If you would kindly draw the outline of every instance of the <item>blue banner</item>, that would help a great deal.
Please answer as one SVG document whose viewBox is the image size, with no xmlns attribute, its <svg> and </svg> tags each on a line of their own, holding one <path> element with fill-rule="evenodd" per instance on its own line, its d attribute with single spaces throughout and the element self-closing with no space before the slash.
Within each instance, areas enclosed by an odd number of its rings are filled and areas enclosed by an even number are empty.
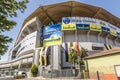
<svg viewBox="0 0 120 80">
<path fill-rule="evenodd" d="M 120 32 L 117 32 L 117 36 L 120 37 Z"/>
<path fill-rule="evenodd" d="M 53 25 L 47 26 L 43 28 L 43 44 L 44 46 L 57 45 L 62 43 L 62 38 L 61 25 L 59 24 L 55 24 Z"/>
<path fill-rule="evenodd" d="M 102 31 L 108 33 L 110 33 L 110 29 L 105 27 L 102 27 Z"/>
<path fill-rule="evenodd" d="M 90 30 L 90 25 L 88 24 L 76 24 L 77 31 L 78 30 Z"/>
</svg>

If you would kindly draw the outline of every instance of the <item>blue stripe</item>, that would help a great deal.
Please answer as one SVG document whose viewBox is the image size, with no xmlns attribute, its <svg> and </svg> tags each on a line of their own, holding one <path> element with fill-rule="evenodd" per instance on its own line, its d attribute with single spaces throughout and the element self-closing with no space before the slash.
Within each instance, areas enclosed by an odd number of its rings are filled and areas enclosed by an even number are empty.
<svg viewBox="0 0 120 80">
<path fill-rule="evenodd" d="M 68 62 L 68 46 L 66 42 L 65 45 L 65 52 L 66 58 L 66 62 Z"/>
<path fill-rule="evenodd" d="M 44 65 L 44 57 L 42 55 L 42 65 Z"/>
</svg>

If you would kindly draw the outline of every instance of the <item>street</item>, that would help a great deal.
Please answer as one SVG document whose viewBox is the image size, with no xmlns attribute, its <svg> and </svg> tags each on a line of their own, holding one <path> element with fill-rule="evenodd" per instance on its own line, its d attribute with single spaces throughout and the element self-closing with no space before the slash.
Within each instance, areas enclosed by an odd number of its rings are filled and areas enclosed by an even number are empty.
<svg viewBox="0 0 120 80">
<path fill-rule="evenodd" d="M 39 78 L 41 77 L 33 78 L 32 77 L 30 78 L 18 79 L 10 78 L 12 77 L 0 77 L 0 80 L 99 80 L 97 79 L 80 79 L 68 78 Z"/>
<path fill-rule="evenodd" d="M 38 78 L 27 78 L 19 79 L 15 79 L 11 77 L 0 77 L 0 80 L 45 80 L 41 78 L 42 79 Z"/>
<path fill-rule="evenodd" d="M 16 80 L 10 77 L 0 77 L 0 80 Z"/>
</svg>

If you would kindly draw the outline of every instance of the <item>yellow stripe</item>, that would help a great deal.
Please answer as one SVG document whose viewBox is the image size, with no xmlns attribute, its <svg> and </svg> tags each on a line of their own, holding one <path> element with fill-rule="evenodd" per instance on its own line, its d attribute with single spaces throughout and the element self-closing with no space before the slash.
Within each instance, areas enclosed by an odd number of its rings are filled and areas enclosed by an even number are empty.
<svg viewBox="0 0 120 80">
<path fill-rule="evenodd" d="M 18 69 L 20 69 L 21 68 L 22 60 L 19 61 Z"/>
<path fill-rule="evenodd" d="M 108 44 L 106 44 L 107 49 L 109 50 L 110 49 Z"/>
<path fill-rule="evenodd" d="M 68 62 L 71 62 L 71 58 L 70 51 L 70 42 L 67 43 L 68 47 Z"/>
<path fill-rule="evenodd" d="M 46 54 L 48 47 L 45 47 L 45 51 L 44 58 L 44 64 L 46 67 L 47 63 L 47 59 Z"/>
<path fill-rule="evenodd" d="M 77 50 L 76 49 L 76 42 L 73 42 L 73 49 Z"/>
<path fill-rule="evenodd" d="M 107 45 L 108 50 L 112 49 L 112 46 L 107 44 L 106 47 Z"/>
<path fill-rule="evenodd" d="M 44 47 L 40 48 L 40 66 L 42 66 L 42 52 L 43 48 Z"/>
<path fill-rule="evenodd" d="M 12 69 L 13 65 L 13 63 L 11 63 L 11 65 L 10 69 Z"/>
<path fill-rule="evenodd" d="M 111 50 L 113 47 L 111 44 L 110 46 Z"/>
</svg>

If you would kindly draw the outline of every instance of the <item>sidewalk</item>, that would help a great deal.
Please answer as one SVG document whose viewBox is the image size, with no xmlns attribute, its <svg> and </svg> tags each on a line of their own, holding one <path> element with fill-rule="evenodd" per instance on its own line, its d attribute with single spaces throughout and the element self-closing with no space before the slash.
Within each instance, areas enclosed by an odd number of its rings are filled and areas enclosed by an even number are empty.
<svg viewBox="0 0 120 80">
<path fill-rule="evenodd" d="M 32 78 L 28 78 L 24 80 L 98 80 L 96 79 L 81 79 L 69 78 L 70 77 L 66 78 L 48 78 L 36 77 L 35 78 L 31 77 Z"/>
</svg>

